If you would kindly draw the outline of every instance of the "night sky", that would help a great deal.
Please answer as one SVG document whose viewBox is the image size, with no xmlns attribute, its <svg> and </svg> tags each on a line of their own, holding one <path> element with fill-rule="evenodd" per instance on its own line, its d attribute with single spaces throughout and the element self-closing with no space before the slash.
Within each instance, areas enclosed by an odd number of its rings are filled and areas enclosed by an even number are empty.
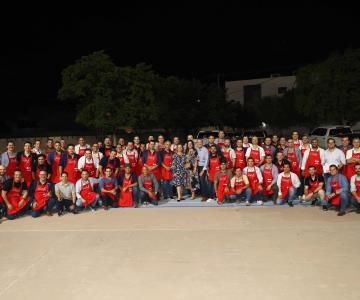
<svg viewBox="0 0 360 300">
<path fill-rule="evenodd" d="M 215 78 L 215 74 L 221 74 L 222 78 L 246 78 L 275 73 L 286 73 L 306 64 L 320 61 L 333 52 L 343 50 L 349 47 L 360 47 L 358 11 L 353 8 L 343 9 L 323 7 L 317 8 L 308 7 L 294 8 L 255 6 L 250 8 L 226 6 L 218 7 L 205 6 L 195 7 L 185 5 L 175 8 L 134 6 L 119 8 L 110 16 L 69 15 L 65 13 L 54 14 L 54 10 L 48 13 L 21 15 L 10 10 L 0 22 L 2 29 L 0 63 L 2 90 L 1 97 L 3 101 L 14 100 L 22 102 L 27 100 L 40 101 L 55 99 L 60 83 L 60 71 L 82 56 L 97 50 L 106 50 L 118 65 L 131 65 L 141 62 L 151 63 L 155 70 L 164 75 L 175 75 L 189 78 L 210 79 Z"/>
</svg>

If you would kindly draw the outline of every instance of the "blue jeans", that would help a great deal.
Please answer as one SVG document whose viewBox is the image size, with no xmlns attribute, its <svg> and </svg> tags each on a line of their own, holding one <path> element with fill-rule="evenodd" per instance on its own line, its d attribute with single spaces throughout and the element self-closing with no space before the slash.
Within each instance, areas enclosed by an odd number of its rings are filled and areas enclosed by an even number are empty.
<svg viewBox="0 0 360 300">
<path fill-rule="evenodd" d="M 171 183 L 171 180 L 162 180 L 162 185 L 163 195 L 164 199 L 171 198 L 173 197 L 172 187 L 173 189 L 173 187 Z"/>
<path fill-rule="evenodd" d="M 207 180 L 209 181 L 207 181 L 208 185 L 208 189 L 209 197 L 213 199 L 217 198 L 216 197 L 216 195 L 214 185 L 214 181 Z"/>
<path fill-rule="evenodd" d="M 201 177 L 200 174 L 203 168 L 203 166 L 199 166 L 198 165 L 197 170 L 199 176 L 200 184 L 200 188 L 201 196 L 205 198 L 207 198 L 209 195 L 208 186 L 207 173 L 206 169 Z"/>
<path fill-rule="evenodd" d="M 100 199 L 99 195 L 98 194 L 92 203 L 91 202 L 89 206 L 92 206 L 90 207 L 95 208 Z M 84 206 L 82 202 L 82 199 L 77 199 L 76 202 L 76 206 L 78 207 L 82 207 Z"/>
<path fill-rule="evenodd" d="M 12 214 L 8 214 L 6 210 L 6 215 L 5 215 L 7 219 L 12 220 L 13 220 L 26 214 L 29 210 L 31 205 L 31 201 L 29 201 L 27 205 L 20 210 L 19 212 Z"/>
<path fill-rule="evenodd" d="M 351 199 L 351 203 L 356 209 L 360 209 L 360 204 L 353 196 Z"/>
<path fill-rule="evenodd" d="M 292 203 L 294 199 L 295 201 L 296 195 L 296 188 L 292 187 L 290 187 L 288 192 L 287 196 L 281 199 L 278 198 L 277 200 L 277 204 L 280 205 L 282 205 L 286 203 L 286 202 L 291 203 Z"/>
<path fill-rule="evenodd" d="M 347 207 L 350 200 L 349 193 L 347 192 L 341 192 L 340 195 L 340 211 L 345 212 Z M 320 201 L 321 205 L 329 207 L 329 202 L 325 200 L 321 200 L 323 201 Z"/>
<path fill-rule="evenodd" d="M 51 212 L 54 207 L 57 203 L 57 200 L 54 198 L 49 198 L 46 204 L 43 208 L 36 210 L 33 209 L 31 213 L 32 217 L 35 218 L 39 217 L 43 212 Z"/>
<path fill-rule="evenodd" d="M 227 195 L 228 199 L 232 200 L 233 201 L 240 200 L 244 198 L 245 198 L 245 200 L 250 202 L 251 198 L 251 188 L 248 188 L 244 190 L 239 194 L 237 194 Z"/>
</svg>

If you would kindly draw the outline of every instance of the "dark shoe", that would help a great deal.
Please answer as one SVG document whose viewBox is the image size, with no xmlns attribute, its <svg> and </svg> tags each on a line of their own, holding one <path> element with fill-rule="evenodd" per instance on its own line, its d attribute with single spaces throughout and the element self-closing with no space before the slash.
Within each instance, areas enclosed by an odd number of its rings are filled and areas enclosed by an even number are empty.
<svg viewBox="0 0 360 300">
<path fill-rule="evenodd" d="M 46 215 L 51 217 L 52 216 L 54 215 L 49 211 L 46 211 Z"/>
<path fill-rule="evenodd" d="M 107 206 L 103 206 L 104 211 L 105 210 L 108 210 L 110 208 Z"/>
<path fill-rule="evenodd" d="M 177 199 L 177 202 L 180 202 L 181 200 L 182 199 Z"/>
<path fill-rule="evenodd" d="M 79 213 L 77 209 L 75 209 L 71 211 L 73 214 L 78 214 Z"/>
<path fill-rule="evenodd" d="M 344 211 L 339 211 L 337 215 L 339 216 L 343 216 L 347 213 Z"/>
<path fill-rule="evenodd" d="M 360 214 L 360 209 L 359 207 L 356 211 L 357 214 Z"/>
<path fill-rule="evenodd" d="M 314 200 L 311 202 L 311 206 L 315 206 L 316 204 L 316 200 Z"/>
<path fill-rule="evenodd" d="M 289 207 L 293 207 L 294 206 L 292 202 L 288 202 Z"/>
<path fill-rule="evenodd" d="M 201 202 L 204 202 L 208 199 L 206 197 L 202 197 L 201 200 Z"/>
<path fill-rule="evenodd" d="M 328 211 L 328 207 L 325 205 L 323 205 L 322 208 L 323 211 Z"/>
<path fill-rule="evenodd" d="M 58 210 L 58 215 L 59 217 L 63 215 L 64 213 L 64 211 L 60 210 L 59 212 Z"/>
</svg>

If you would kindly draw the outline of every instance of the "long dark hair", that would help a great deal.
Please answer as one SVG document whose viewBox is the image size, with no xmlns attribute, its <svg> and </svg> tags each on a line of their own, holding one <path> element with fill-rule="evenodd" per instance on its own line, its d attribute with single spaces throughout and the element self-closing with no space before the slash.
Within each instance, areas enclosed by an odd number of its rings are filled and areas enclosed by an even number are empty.
<svg viewBox="0 0 360 300">
<path fill-rule="evenodd" d="M 188 144 L 191 143 L 193 148 L 191 149 L 193 149 L 196 156 L 197 156 L 197 150 L 195 149 L 195 145 L 193 141 L 192 140 L 188 140 L 190 141 L 187 141 L 186 146 L 187 144 L 185 154 L 188 154 L 189 153 L 189 149 Z"/>
</svg>

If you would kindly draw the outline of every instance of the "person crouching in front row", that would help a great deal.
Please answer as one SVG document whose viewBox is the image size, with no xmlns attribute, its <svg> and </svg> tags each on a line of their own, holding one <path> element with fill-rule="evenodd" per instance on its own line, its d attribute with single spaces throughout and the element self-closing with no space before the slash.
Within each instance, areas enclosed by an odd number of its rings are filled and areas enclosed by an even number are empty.
<svg viewBox="0 0 360 300">
<path fill-rule="evenodd" d="M 299 178 L 295 173 L 291 172 L 290 171 L 290 163 L 286 162 L 283 166 L 284 168 L 284 172 L 280 173 L 277 180 L 278 190 L 278 194 L 277 203 L 278 205 L 282 205 L 286 203 L 287 202 L 290 207 L 293 207 L 293 201 L 296 197 L 296 192 L 297 188 L 299 188 L 301 184 Z"/>
<path fill-rule="evenodd" d="M 142 169 L 142 173 L 138 178 L 138 183 L 140 192 L 139 193 L 139 204 L 149 204 L 158 205 L 157 195 L 159 190 L 159 185 L 157 180 L 153 174 L 149 172 L 148 167 L 144 166 Z"/>
<path fill-rule="evenodd" d="M 76 193 L 77 199 L 76 204 L 77 208 L 83 208 L 90 207 L 91 211 L 95 211 L 96 210 L 96 206 L 99 201 L 99 196 L 94 190 L 94 185 L 97 181 L 93 178 L 89 177 L 88 171 L 84 169 L 81 173 L 81 177 L 76 183 Z"/>
</svg>

